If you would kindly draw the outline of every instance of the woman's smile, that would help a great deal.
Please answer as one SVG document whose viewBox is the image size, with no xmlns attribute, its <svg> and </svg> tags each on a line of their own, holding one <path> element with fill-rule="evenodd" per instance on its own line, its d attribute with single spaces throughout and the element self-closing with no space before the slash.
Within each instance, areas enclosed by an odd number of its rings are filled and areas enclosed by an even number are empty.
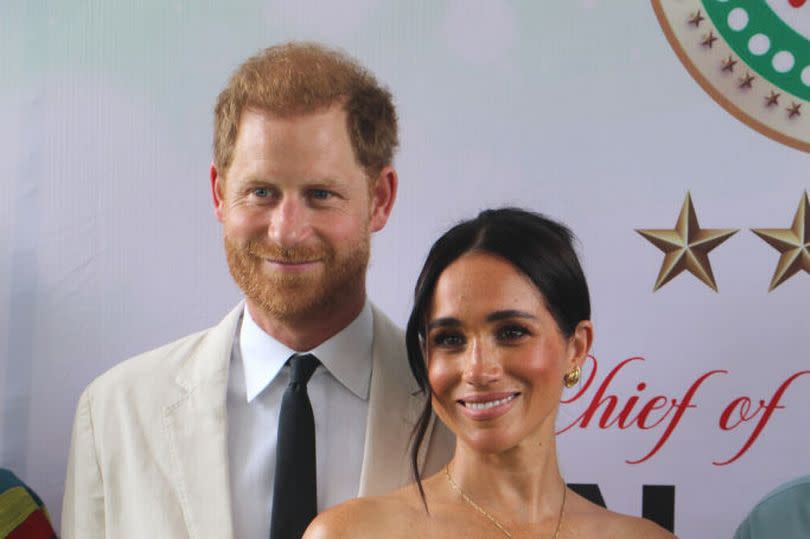
<svg viewBox="0 0 810 539">
<path fill-rule="evenodd" d="M 499 417 L 507 413 L 512 407 L 515 400 L 520 396 L 520 392 L 511 392 L 507 393 L 473 395 L 457 400 L 457 402 L 466 416 L 473 420 L 482 421 L 491 420 Z"/>
</svg>

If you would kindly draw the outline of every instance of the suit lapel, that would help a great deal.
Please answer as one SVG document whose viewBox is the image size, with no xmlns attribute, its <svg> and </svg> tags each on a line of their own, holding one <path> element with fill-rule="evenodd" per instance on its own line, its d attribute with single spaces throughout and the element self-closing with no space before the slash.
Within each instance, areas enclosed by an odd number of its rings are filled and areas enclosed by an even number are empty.
<svg viewBox="0 0 810 539">
<path fill-rule="evenodd" d="M 358 496 L 379 495 L 400 487 L 411 480 L 409 453 L 411 431 L 421 411 L 422 399 L 408 366 L 407 356 L 402 332 L 380 311 L 374 307 L 374 335 L 372 372 L 363 462 Z M 428 446 L 433 428 L 431 424 L 426 433 L 423 448 Z M 423 463 L 425 451 L 420 453 L 420 467 Z"/>
<path fill-rule="evenodd" d="M 232 524 L 230 482 L 228 468 L 227 418 L 226 400 L 228 373 L 234 335 L 243 307 L 240 303 L 219 325 L 210 330 L 195 351 L 191 353 L 179 370 L 176 381 L 180 389 L 180 396 L 172 399 L 165 408 L 164 423 L 170 445 L 175 483 L 190 536 L 195 538 L 228 539 L 233 537 Z"/>
</svg>

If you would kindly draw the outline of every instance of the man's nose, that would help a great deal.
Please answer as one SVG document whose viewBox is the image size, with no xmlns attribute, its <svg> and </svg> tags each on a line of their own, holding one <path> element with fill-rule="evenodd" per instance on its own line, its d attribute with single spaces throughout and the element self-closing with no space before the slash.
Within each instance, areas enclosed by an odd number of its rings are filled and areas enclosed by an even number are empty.
<svg viewBox="0 0 810 539">
<path fill-rule="evenodd" d="M 306 239 L 311 230 L 310 213 L 305 203 L 293 195 L 283 197 L 281 201 L 273 208 L 268 233 L 269 237 L 278 245 L 284 247 L 292 247 L 299 244 Z"/>
<path fill-rule="evenodd" d="M 496 381 L 502 377 L 503 370 L 499 360 L 488 347 L 484 346 L 478 339 L 474 339 L 468 349 L 464 359 L 464 369 L 462 375 L 463 380 L 471 385 L 484 386 Z"/>
</svg>

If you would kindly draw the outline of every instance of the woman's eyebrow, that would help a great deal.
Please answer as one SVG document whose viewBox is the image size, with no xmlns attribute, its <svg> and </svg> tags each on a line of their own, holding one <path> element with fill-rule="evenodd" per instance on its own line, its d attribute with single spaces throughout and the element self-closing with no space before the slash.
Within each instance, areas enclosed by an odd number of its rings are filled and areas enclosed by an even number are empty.
<svg viewBox="0 0 810 539">
<path fill-rule="evenodd" d="M 515 310 L 499 310 L 501 311 L 496 311 L 488 315 L 485 319 L 489 322 L 493 322 L 502 320 L 506 319 L 517 318 L 523 318 L 535 320 L 538 318 L 532 314 L 525 311 Z"/>
<path fill-rule="evenodd" d="M 486 318 L 486 322 L 495 322 L 507 319 L 520 318 L 535 320 L 537 320 L 536 316 L 528 312 L 519 310 L 507 309 L 509 310 L 501 310 L 490 313 Z M 428 331 L 439 327 L 458 327 L 462 325 L 459 319 L 451 317 L 442 317 L 430 321 L 428 325 Z"/>
<path fill-rule="evenodd" d="M 428 325 L 429 331 L 438 327 L 457 327 L 461 325 L 460 319 L 449 317 L 443 317 L 431 321 Z"/>
</svg>

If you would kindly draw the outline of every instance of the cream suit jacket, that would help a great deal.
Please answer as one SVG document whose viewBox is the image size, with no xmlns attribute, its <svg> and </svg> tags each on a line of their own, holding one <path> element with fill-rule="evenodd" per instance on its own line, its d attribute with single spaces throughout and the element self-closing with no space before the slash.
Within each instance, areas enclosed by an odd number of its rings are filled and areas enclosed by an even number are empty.
<svg viewBox="0 0 810 539">
<path fill-rule="evenodd" d="M 233 537 L 230 487 L 228 471 L 226 393 L 232 343 L 243 306 L 239 304 L 219 325 L 123 362 L 92 382 L 81 395 L 74 422 L 63 505 L 61 534 L 64 539 L 171 539 L 175 538 L 228 539 Z M 411 481 L 408 456 L 409 436 L 422 402 L 408 367 L 403 334 L 383 313 L 374 308 L 373 362 L 364 453 L 358 496 L 381 494 Z M 423 458 L 426 472 L 437 471 L 450 457 L 455 443 L 452 435 L 437 421 L 431 425 Z"/>
</svg>

